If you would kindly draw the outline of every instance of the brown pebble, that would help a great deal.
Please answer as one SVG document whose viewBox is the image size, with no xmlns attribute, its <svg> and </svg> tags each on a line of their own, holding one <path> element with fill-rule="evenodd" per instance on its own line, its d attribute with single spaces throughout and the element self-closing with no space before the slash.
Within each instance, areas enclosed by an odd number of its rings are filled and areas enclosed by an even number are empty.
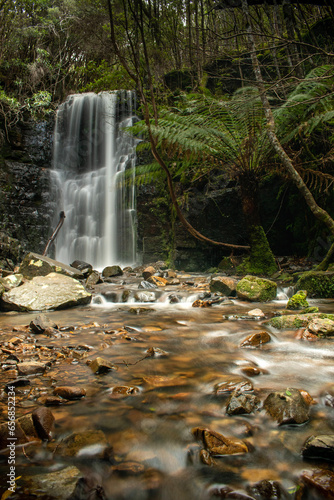
<svg viewBox="0 0 334 500">
<path fill-rule="evenodd" d="M 85 389 L 79 387 L 73 386 L 59 386 L 54 389 L 54 394 L 55 396 L 59 396 L 64 399 L 73 400 L 79 399 L 83 398 L 86 394 L 86 393 Z"/>
</svg>

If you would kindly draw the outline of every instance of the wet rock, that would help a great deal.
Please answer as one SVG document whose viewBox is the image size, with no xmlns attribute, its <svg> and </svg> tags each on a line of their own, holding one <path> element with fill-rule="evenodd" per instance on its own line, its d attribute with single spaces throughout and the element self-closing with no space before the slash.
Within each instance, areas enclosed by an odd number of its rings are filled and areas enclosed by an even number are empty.
<svg viewBox="0 0 334 500">
<path fill-rule="evenodd" d="M 146 354 L 149 356 L 160 357 L 167 357 L 169 353 L 159 348 L 154 347 L 150 347 L 150 348 L 146 350 Z"/>
<path fill-rule="evenodd" d="M 309 406 L 306 402 L 298 389 L 290 389 L 290 388 L 283 391 L 270 393 L 264 402 L 264 407 L 267 413 L 281 425 L 292 424 L 302 424 L 309 420 Z"/>
<path fill-rule="evenodd" d="M 254 412 L 259 406 L 260 402 L 258 398 L 253 394 L 239 394 L 238 392 L 234 392 L 229 399 L 226 408 L 226 412 L 228 415 L 249 414 Z"/>
<path fill-rule="evenodd" d="M 155 302 L 156 300 L 156 296 L 154 292 L 150 292 L 146 291 L 147 292 L 141 291 L 143 292 L 136 292 L 134 296 L 136 302 Z"/>
<path fill-rule="evenodd" d="M 21 274 L 12 274 L 3 278 L 0 278 L 0 283 L 4 288 L 7 291 L 13 288 L 17 287 L 21 285 L 23 281 L 23 275 Z"/>
<path fill-rule="evenodd" d="M 277 292 L 277 284 L 269 279 L 259 278 L 255 276 L 247 275 L 238 282 L 236 289 L 238 298 L 242 300 L 254 301 L 261 302 L 266 302 L 275 299 Z"/>
<path fill-rule="evenodd" d="M 212 278 L 209 285 L 211 293 L 212 292 L 219 292 L 223 295 L 227 296 L 228 297 L 232 296 L 235 297 L 236 295 L 237 282 L 235 279 L 228 277 L 222 276 L 218 276 Z"/>
<path fill-rule="evenodd" d="M 30 380 L 27 378 L 21 377 L 23 378 L 18 378 L 9 382 L 5 385 L 5 392 L 9 393 L 8 392 L 8 391 L 12 390 L 11 387 L 15 387 L 14 388 L 27 386 L 31 384 Z"/>
<path fill-rule="evenodd" d="M 268 343 L 271 339 L 270 335 L 265 331 L 260 331 L 262 332 L 257 332 L 248 336 L 240 343 L 240 347 L 245 348 L 254 348 L 258 347 L 263 344 Z"/>
<path fill-rule="evenodd" d="M 236 391 L 239 393 L 245 392 L 249 392 L 253 391 L 253 384 L 248 380 L 244 378 L 240 377 L 235 377 L 227 376 L 225 380 L 215 385 L 214 390 L 215 395 L 227 395 L 232 393 Z"/>
<path fill-rule="evenodd" d="M 71 400 L 75 400 L 83 398 L 86 394 L 86 392 L 83 388 L 75 386 L 60 386 L 55 388 L 53 392 L 55 396 L 59 396 L 64 399 Z"/>
<path fill-rule="evenodd" d="M 245 492 L 241 490 L 235 490 L 232 488 L 226 485 L 221 485 L 223 486 L 214 486 L 209 489 L 209 498 L 217 498 L 239 500 L 254 500 L 254 497 L 250 496 Z"/>
<path fill-rule="evenodd" d="M 113 398 L 124 397 L 137 394 L 141 391 L 138 387 L 128 386 L 114 386 L 111 391 L 111 395 Z"/>
<path fill-rule="evenodd" d="M 141 282 L 138 286 L 139 289 L 153 289 L 157 288 L 157 285 L 155 283 L 151 283 L 148 281 L 141 281 Z"/>
<path fill-rule="evenodd" d="M 76 280 L 58 273 L 51 273 L 46 276 L 39 276 L 26 283 L 3 294 L 1 299 L 3 307 L 8 310 L 29 311 L 42 311 L 56 309 L 62 309 L 79 305 L 88 304 L 91 299 L 91 294 L 87 292 L 83 286 Z"/>
<path fill-rule="evenodd" d="M 249 450 L 247 445 L 244 441 L 237 439 L 233 437 L 227 437 L 221 434 L 206 428 L 202 427 L 197 427 L 191 430 L 196 439 L 201 440 L 206 450 L 213 456 L 226 455 L 230 455 L 244 453 L 248 453 Z"/>
<path fill-rule="evenodd" d="M 248 366 L 241 369 L 241 371 L 247 376 L 252 377 L 260 375 L 262 373 L 264 373 L 259 368 L 251 366 Z"/>
<path fill-rule="evenodd" d="M 29 326 L 31 331 L 36 334 L 40 334 L 44 333 L 46 329 L 51 328 L 57 328 L 57 325 L 50 319 L 45 315 L 43 314 L 44 315 L 39 315 L 34 318 L 30 323 Z"/>
<path fill-rule="evenodd" d="M 75 261 L 71 263 L 71 267 L 72 267 L 79 270 L 83 275 L 86 278 L 90 275 L 93 270 L 93 269 L 92 265 L 86 262 L 79 260 L 75 260 Z"/>
<path fill-rule="evenodd" d="M 42 401 L 45 406 L 58 406 L 62 404 L 64 402 L 62 398 L 55 396 L 49 396 L 45 398 Z"/>
<path fill-rule="evenodd" d="M 319 317 L 323 318 L 334 319 L 334 315 L 331 314 L 312 313 L 308 314 L 290 314 L 274 317 L 269 320 L 265 323 L 278 329 L 293 329 L 306 328 L 310 322 Z"/>
<path fill-rule="evenodd" d="M 90 367 L 92 371 L 96 374 L 101 374 L 106 373 L 113 370 L 117 370 L 117 367 L 114 365 L 109 361 L 101 357 L 97 357 L 90 363 Z"/>
<path fill-rule="evenodd" d="M 199 454 L 200 461 L 205 465 L 207 465 L 211 467 L 216 465 L 216 462 L 212 457 L 209 451 L 204 449 L 202 449 Z"/>
<path fill-rule="evenodd" d="M 108 266 L 103 269 L 102 274 L 103 278 L 107 278 L 117 276 L 122 276 L 123 274 L 123 272 L 119 265 L 115 265 L 113 266 Z"/>
<path fill-rule="evenodd" d="M 181 302 L 182 298 L 182 296 L 180 295 L 174 294 L 170 294 L 168 297 L 169 303 L 174 304 L 172 303 L 177 303 Z"/>
<path fill-rule="evenodd" d="M 27 414 L 17 419 L 23 431 L 28 438 L 28 439 L 32 438 L 36 438 L 40 437 L 42 439 L 37 432 L 34 422 L 32 414 Z"/>
<path fill-rule="evenodd" d="M 328 460 L 334 460 L 334 434 L 329 435 L 322 435 L 312 436 L 308 438 L 304 445 L 302 449 L 302 454 L 304 458 L 318 458 Z"/>
<path fill-rule="evenodd" d="M 154 311 L 154 309 L 141 307 L 138 307 L 134 308 L 134 307 L 129 309 L 129 313 L 134 314 L 142 314 L 149 313 Z"/>
<path fill-rule="evenodd" d="M 253 309 L 247 312 L 247 315 L 251 317 L 252 318 L 264 318 L 265 316 L 264 312 L 260 309 L 258 308 L 254 309 Z"/>
<path fill-rule="evenodd" d="M 307 295 L 307 291 L 303 290 L 300 290 L 289 299 L 287 305 L 286 304 L 286 309 L 295 310 L 300 310 L 309 307 L 309 305 L 306 299 Z"/>
<path fill-rule="evenodd" d="M 19 272 L 27 279 L 31 279 L 37 277 L 41 277 L 49 275 L 51 273 L 60 273 L 69 277 L 76 279 L 83 279 L 84 277 L 82 273 L 77 269 L 71 267 L 62 263 L 41 255 L 34 253 L 28 253 L 24 258 L 20 266 Z"/>
<path fill-rule="evenodd" d="M 147 281 L 150 283 L 152 283 L 158 286 L 159 287 L 164 287 L 168 284 L 168 280 L 165 278 L 157 276 L 152 276 L 147 279 Z"/>
<path fill-rule="evenodd" d="M 41 373 L 44 373 L 46 369 L 46 365 L 44 363 L 32 361 L 30 362 L 25 362 L 19 363 L 16 365 L 19 375 L 24 376 Z"/>
<path fill-rule="evenodd" d="M 317 470 L 303 472 L 301 476 L 301 480 L 306 484 L 307 490 L 309 494 L 306 498 L 318 499 L 319 500 L 325 499 L 334 500 L 334 472 L 330 470 L 321 469 Z M 318 495 L 314 497 L 314 493 L 317 493 Z"/>
<path fill-rule="evenodd" d="M 106 498 L 103 487 L 93 475 L 88 476 L 79 478 L 76 484 L 75 488 L 73 492 L 66 500 L 105 500 Z"/>
<path fill-rule="evenodd" d="M 65 457 L 74 457 L 91 459 L 92 458 L 104 458 L 106 453 L 110 448 L 109 444 L 104 433 L 99 430 L 89 430 L 82 432 L 75 432 L 63 439 L 62 441 L 56 449 L 56 454 Z"/>
<path fill-rule="evenodd" d="M 192 307 L 198 307 L 202 308 L 211 307 L 212 304 L 211 301 L 206 301 L 198 299 L 197 300 L 193 302 Z"/>
<path fill-rule="evenodd" d="M 312 333 L 306 328 L 306 329 L 299 329 L 296 335 L 296 339 L 310 342 L 319 341 L 320 338 L 316 335 Z"/>
<path fill-rule="evenodd" d="M 119 464 L 112 466 L 111 470 L 119 475 L 124 476 L 132 476 L 142 474 L 145 470 L 145 469 L 142 463 L 131 461 L 126 461 L 128 462 L 123 462 Z"/>
<path fill-rule="evenodd" d="M 334 335 L 334 321 L 330 319 L 326 318 L 316 318 L 308 324 L 308 331 L 315 335 L 320 336 L 330 336 Z"/>
<path fill-rule="evenodd" d="M 32 419 L 36 430 L 39 437 L 43 440 L 51 440 L 51 433 L 55 419 L 52 413 L 49 409 L 44 407 L 41 407 L 34 410 L 32 414 Z"/>
<path fill-rule="evenodd" d="M 18 493 L 22 492 L 20 498 L 32 498 L 36 496 L 36 492 L 38 492 L 38 497 L 59 500 L 68 499 L 75 489 L 77 481 L 81 474 L 80 470 L 72 465 L 63 469 L 44 474 L 38 474 L 30 476 L 23 476 L 19 482 L 20 486 L 17 491 Z"/>
<path fill-rule="evenodd" d="M 102 282 L 102 280 L 99 272 L 95 270 L 93 270 L 88 277 L 85 284 L 87 288 L 91 288 L 98 284 Z"/>
<path fill-rule="evenodd" d="M 279 482 L 274 480 L 263 480 L 256 483 L 251 486 L 247 487 L 247 491 L 254 499 L 259 500 L 276 500 L 288 498 L 288 496 L 284 490 Z"/>
<path fill-rule="evenodd" d="M 29 442 L 29 438 L 27 437 L 20 424 L 17 419 L 16 421 L 15 419 L 15 428 L 10 432 L 14 433 L 10 436 L 14 440 L 15 438 L 15 446 Z M 9 433 L 8 432 L 9 427 L 8 426 L 8 422 L 4 422 L 6 423 L 0 424 L 0 450 L 7 449 Z"/>
<path fill-rule="evenodd" d="M 155 272 L 155 268 L 153 266 L 149 266 L 143 271 L 142 275 L 144 279 L 145 280 L 146 280 L 152 276 L 153 276 Z"/>
</svg>

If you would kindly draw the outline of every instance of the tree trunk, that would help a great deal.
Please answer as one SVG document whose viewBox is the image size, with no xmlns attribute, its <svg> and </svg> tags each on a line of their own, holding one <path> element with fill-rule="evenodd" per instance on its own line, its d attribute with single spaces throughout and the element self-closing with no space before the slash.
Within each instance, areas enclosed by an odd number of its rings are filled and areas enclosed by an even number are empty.
<svg viewBox="0 0 334 500">
<path fill-rule="evenodd" d="M 259 207 L 259 190 L 258 181 L 252 172 L 246 172 L 239 176 L 239 181 L 242 209 L 247 228 L 250 245 L 250 256 L 245 258 L 239 270 L 246 274 L 253 274 L 270 275 L 277 271 L 277 266 L 266 235 L 262 226 Z"/>
<path fill-rule="evenodd" d="M 252 32 L 251 17 L 250 19 L 248 4 L 247 0 L 242 0 L 242 8 L 247 21 L 248 40 L 250 47 L 253 70 L 255 74 L 256 81 L 260 92 L 261 99 L 265 114 L 267 123 L 267 130 L 269 139 L 283 166 L 302 195 L 314 216 L 326 225 L 330 231 L 334 236 L 334 220 L 325 210 L 318 206 L 312 194 L 297 171 L 294 167 L 292 161 L 282 146 L 276 135 L 274 118 L 266 93 L 264 82 L 256 53 L 254 38 Z"/>
</svg>

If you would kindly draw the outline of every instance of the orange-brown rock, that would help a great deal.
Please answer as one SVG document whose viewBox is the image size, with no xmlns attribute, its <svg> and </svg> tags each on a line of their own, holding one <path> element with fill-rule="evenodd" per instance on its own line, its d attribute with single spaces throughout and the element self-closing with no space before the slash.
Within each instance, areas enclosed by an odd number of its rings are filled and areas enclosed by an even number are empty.
<svg viewBox="0 0 334 500">
<path fill-rule="evenodd" d="M 205 448 L 210 454 L 214 456 L 223 455 L 231 455 L 243 453 L 247 453 L 249 450 L 245 442 L 239 439 L 232 437 L 227 437 L 221 434 L 206 428 L 202 427 L 197 427 L 192 430 L 193 434 L 197 439 L 202 441 Z"/>
</svg>

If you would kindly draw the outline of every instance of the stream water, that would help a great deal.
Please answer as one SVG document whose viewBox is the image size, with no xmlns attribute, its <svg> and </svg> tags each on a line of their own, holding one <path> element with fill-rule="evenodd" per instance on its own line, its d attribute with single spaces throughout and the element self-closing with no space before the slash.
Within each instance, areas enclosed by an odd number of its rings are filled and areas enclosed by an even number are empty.
<svg viewBox="0 0 334 500">
<path fill-rule="evenodd" d="M 226 305 L 215 305 L 209 308 L 193 308 L 194 288 L 184 287 L 182 302 L 175 304 L 167 303 L 162 295 L 156 303 L 135 304 L 111 302 L 63 311 L 46 313 L 60 326 L 67 327 L 59 337 L 36 336 L 34 341 L 40 352 L 44 348 L 60 352 L 67 348 L 70 355 L 53 363 L 50 368 L 36 383 L 47 392 L 55 385 L 75 385 L 86 389 L 86 398 L 51 408 L 56 421 L 54 436 L 58 444 L 71 432 L 88 431 L 103 431 L 112 447 L 115 464 L 138 464 L 126 473 L 116 472 L 111 464 L 100 459 L 95 447 L 76 457 L 51 459 L 45 448 L 39 448 L 39 455 L 29 459 L 18 455 L 18 465 L 20 475 L 53 471 L 62 465 L 74 464 L 87 475 L 94 473 L 103 487 L 107 499 L 158 499 L 180 500 L 209 498 L 209 490 L 215 485 L 227 485 L 236 490 L 246 490 L 249 485 L 265 479 L 279 481 L 288 498 L 294 498 L 300 474 L 314 465 L 303 460 L 300 449 L 311 434 L 334 434 L 334 408 L 325 405 L 324 397 L 329 386 L 333 386 L 334 370 L 333 339 L 310 342 L 296 340 L 294 330 L 277 331 L 263 324 L 263 320 L 246 317 L 249 310 L 260 307 L 268 318 L 285 307 L 286 301 L 280 300 L 265 304 L 248 303 L 235 300 Z M 215 385 L 226 380 L 247 378 L 253 384 L 255 392 L 262 402 L 271 391 L 296 388 L 308 391 L 316 403 L 311 407 L 309 421 L 302 425 L 277 425 L 263 410 L 247 415 L 227 416 L 226 410 L 227 395 L 215 395 Z M 215 458 L 215 466 L 204 465 L 199 458 L 200 445 L 193 436 L 192 428 L 202 426 L 225 435 L 244 439 L 251 445 L 250 453 Z M 258 348 L 240 348 L 241 341 L 250 334 L 263 329 L 270 333 L 271 341 Z M 0 328 L 20 328 L 32 321 L 30 314 L 3 314 L 0 318 Z M 100 355 L 119 369 L 100 375 L 94 374 L 86 362 Z M 36 406 L 36 399 L 24 388 L 31 397 L 21 402 L 16 411 L 23 413 Z M 313 301 L 324 312 L 334 312 L 334 301 Z M 135 387 L 130 395 L 113 394 L 113 388 L 121 386 Z M 257 377 L 247 377 L 242 370 L 249 366 L 259 368 L 261 372 Z M 165 355 L 145 356 L 151 346 L 165 351 Z M 201 277 L 194 277 L 199 283 L 196 293 L 200 293 Z M 2 372 L 2 381 L 6 381 L 6 372 Z M 147 309 L 139 315 L 140 308 Z"/>
</svg>

